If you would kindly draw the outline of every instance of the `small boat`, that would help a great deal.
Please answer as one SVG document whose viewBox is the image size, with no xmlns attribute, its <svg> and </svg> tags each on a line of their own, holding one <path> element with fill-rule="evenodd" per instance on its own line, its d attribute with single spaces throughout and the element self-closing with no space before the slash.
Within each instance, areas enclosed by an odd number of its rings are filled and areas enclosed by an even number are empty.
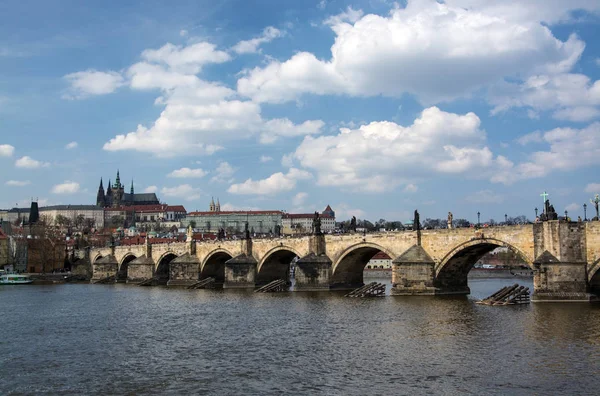
<svg viewBox="0 0 600 396">
<path fill-rule="evenodd" d="M 16 274 L 4 274 L 0 276 L 0 284 L 31 284 L 33 281 L 28 275 Z"/>
</svg>

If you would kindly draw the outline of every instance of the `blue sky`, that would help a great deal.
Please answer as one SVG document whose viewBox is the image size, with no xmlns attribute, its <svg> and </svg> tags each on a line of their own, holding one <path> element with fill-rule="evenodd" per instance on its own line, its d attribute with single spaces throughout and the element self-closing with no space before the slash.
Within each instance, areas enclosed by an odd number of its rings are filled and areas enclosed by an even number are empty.
<svg viewBox="0 0 600 396">
<path fill-rule="evenodd" d="M 532 219 L 535 207 L 542 207 L 540 193 L 547 190 L 557 211 L 583 215 L 581 205 L 600 190 L 600 42 L 600 2 L 595 0 L 547 1 L 422 0 L 396 3 L 383 0 L 345 1 L 229 1 L 178 1 L 175 6 L 160 1 L 93 3 L 70 1 L 0 1 L 0 208 L 28 205 L 32 196 L 43 204 L 94 203 L 100 177 L 113 179 L 118 168 L 127 189 L 133 177 L 137 192 L 154 191 L 164 203 L 183 204 L 188 210 L 206 210 L 212 195 L 219 198 L 224 209 L 260 208 L 307 212 L 331 205 L 341 219 L 352 217 L 406 221 L 418 207 L 422 218 L 453 216 L 475 220 L 478 210 L 484 219 L 525 214 Z"/>
</svg>

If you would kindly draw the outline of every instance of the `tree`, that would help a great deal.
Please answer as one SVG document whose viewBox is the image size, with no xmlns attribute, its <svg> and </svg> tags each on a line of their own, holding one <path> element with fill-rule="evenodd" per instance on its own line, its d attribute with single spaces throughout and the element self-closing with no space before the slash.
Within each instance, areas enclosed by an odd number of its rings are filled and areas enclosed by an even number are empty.
<svg viewBox="0 0 600 396">
<path fill-rule="evenodd" d="M 196 227 L 196 222 L 195 220 L 191 220 L 189 223 L 189 224 L 192 228 L 193 229 L 197 228 Z"/>
<path fill-rule="evenodd" d="M 111 217 L 110 222 L 113 227 L 119 227 L 123 226 L 124 222 L 124 220 L 123 216 L 117 215 Z"/>
<path fill-rule="evenodd" d="M 95 219 L 91 218 L 86 218 L 83 223 L 83 228 L 84 232 L 89 233 L 95 226 Z"/>
<path fill-rule="evenodd" d="M 463 228 L 467 227 L 467 228 L 471 226 L 471 224 L 468 220 L 464 219 L 457 219 L 453 221 L 453 226 L 456 228 Z"/>
<path fill-rule="evenodd" d="M 434 219 L 428 218 L 424 221 L 423 226 L 423 228 L 428 229 L 437 229 L 446 228 L 447 226 L 447 221 L 445 221 L 441 219 Z"/>
<path fill-rule="evenodd" d="M 83 228 L 81 227 L 83 226 L 85 219 L 85 215 L 81 214 L 79 214 L 75 217 L 74 224 L 77 229 Z"/>
<path fill-rule="evenodd" d="M 58 214 L 55 219 L 55 224 L 62 228 L 67 227 L 70 225 L 70 219 L 67 218 L 67 217 L 60 214 Z"/>
</svg>

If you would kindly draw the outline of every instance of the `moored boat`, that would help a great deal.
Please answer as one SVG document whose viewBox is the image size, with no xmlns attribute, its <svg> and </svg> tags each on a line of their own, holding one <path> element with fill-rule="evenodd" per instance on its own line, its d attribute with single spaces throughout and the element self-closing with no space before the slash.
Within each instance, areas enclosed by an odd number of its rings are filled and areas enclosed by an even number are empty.
<svg viewBox="0 0 600 396">
<path fill-rule="evenodd" d="M 0 284 L 31 284 L 33 281 L 28 275 L 18 274 L 4 274 L 0 276 Z"/>
</svg>

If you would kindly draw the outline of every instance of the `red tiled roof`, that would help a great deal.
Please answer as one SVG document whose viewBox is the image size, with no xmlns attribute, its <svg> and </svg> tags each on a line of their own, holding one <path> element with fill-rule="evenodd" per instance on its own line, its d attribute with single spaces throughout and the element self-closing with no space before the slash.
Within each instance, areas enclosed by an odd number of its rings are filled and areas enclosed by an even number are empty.
<svg viewBox="0 0 600 396">
<path fill-rule="evenodd" d="M 223 211 L 217 212 L 213 211 L 193 212 L 188 213 L 188 215 L 195 216 L 202 216 L 222 214 L 226 215 L 229 214 L 246 214 L 250 215 L 259 214 L 282 214 L 282 212 L 281 211 L 273 210 L 267 210 L 265 211 Z"/>
<path fill-rule="evenodd" d="M 187 212 L 183 205 L 173 205 L 159 204 L 157 205 L 142 205 L 124 206 L 117 208 L 105 208 L 105 210 L 110 212 L 119 211 L 130 212 L 134 211 L 137 213 L 143 213 L 162 212 L 166 211 L 183 212 Z"/>
<path fill-rule="evenodd" d="M 307 214 L 286 214 L 282 217 L 287 218 L 314 218 L 314 213 L 311 213 Z M 331 215 L 327 214 L 320 214 L 319 217 L 322 218 L 333 218 Z"/>
<path fill-rule="evenodd" d="M 325 212 L 329 212 L 333 211 L 331 207 L 329 206 L 331 205 L 327 205 L 327 206 L 324 211 Z"/>
<path fill-rule="evenodd" d="M 166 211 L 181 212 L 186 212 L 186 209 L 181 205 L 176 205 L 174 206 L 167 206 Z"/>
<path fill-rule="evenodd" d="M 376 255 L 371 258 L 373 259 L 391 259 L 386 253 L 379 251 Z"/>
</svg>

